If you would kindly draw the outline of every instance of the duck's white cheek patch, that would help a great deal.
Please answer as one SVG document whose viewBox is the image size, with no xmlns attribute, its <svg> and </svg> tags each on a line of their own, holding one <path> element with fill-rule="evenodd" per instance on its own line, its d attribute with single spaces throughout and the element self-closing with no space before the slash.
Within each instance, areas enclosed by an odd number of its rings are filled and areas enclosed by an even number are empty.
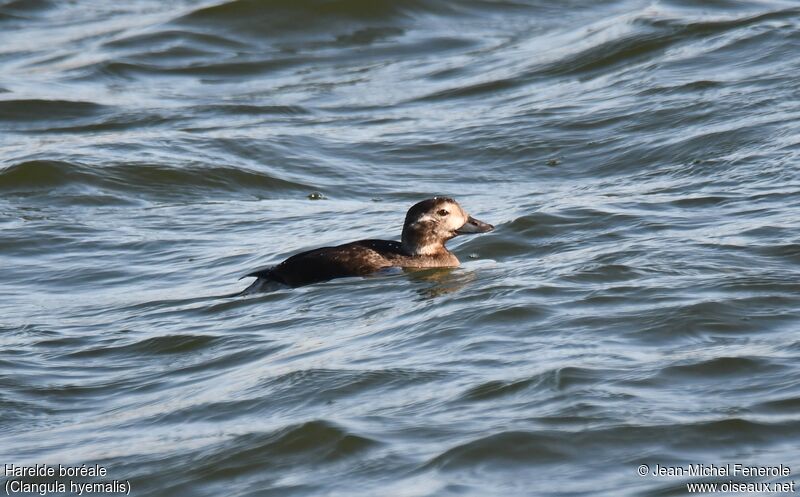
<svg viewBox="0 0 800 497">
<path fill-rule="evenodd" d="M 454 231 L 460 228 L 465 224 L 467 220 L 466 216 L 462 217 L 457 214 L 453 214 L 448 217 L 447 222 L 447 226 L 450 231 Z"/>
</svg>

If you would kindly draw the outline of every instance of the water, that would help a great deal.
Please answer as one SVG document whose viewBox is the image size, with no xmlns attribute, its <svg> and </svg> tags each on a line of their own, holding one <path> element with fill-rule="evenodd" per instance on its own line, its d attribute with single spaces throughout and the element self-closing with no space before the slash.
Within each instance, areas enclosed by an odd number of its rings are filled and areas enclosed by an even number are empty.
<svg viewBox="0 0 800 497">
<path fill-rule="evenodd" d="M 445 1 L 280 0 L 77 2 L 11 0 L 0 5 L 0 464 L 102 464 L 110 478 L 129 481 L 134 496 L 372 496 L 687 495 L 686 481 L 791 482 L 800 470 L 800 234 L 800 8 L 795 1 Z M 450 244 L 464 264 L 458 269 L 343 280 L 247 298 L 228 297 L 248 285 L 239 276 L 308 248 L 363 238 L 397 238 L 407 207 L 434 194 L 452 195 L 474 216 L 497 226 L 494 232 Z M 789 477 L 743 478 L 640 477 L 638 465 L 788 465 Z"/>
</svg>

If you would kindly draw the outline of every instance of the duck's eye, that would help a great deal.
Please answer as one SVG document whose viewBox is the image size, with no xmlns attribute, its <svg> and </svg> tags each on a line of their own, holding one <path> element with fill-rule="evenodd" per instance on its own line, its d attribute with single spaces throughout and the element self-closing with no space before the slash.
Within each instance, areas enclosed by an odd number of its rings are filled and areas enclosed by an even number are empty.
<svg viewBox="0 0 800 497">
<path fill-rule="evenodd" d="M 450 214 L 449 213 L 446 209 L 440 209 L 437 214 L 440 216 L 444 217 Z"/>
</svg>

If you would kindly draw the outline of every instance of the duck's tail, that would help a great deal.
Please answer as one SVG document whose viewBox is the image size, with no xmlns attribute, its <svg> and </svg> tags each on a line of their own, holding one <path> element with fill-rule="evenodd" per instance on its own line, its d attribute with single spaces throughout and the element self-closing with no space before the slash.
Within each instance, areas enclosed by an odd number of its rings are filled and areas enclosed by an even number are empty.
<svg viewBox="0 0 800 497">
<path fill-rule="evenodd" d="M 268 292 L 286 288 L 286 286 L 274 281 L 257 278 L 255 281 L 242 291 L 236 294 L 235 296 L 246 296 L 254 294 Z"/>
<path fill-rule="evenodd" d="M 239 279 L 242 279 L 248 277 L 255 277 L 256 279 L 246 288 L 235 296 L 245 296 L 260 293 L 269 292 L 281 289 L 286 289 L 288 286 L 273 276 L 272 267 L 264 269 L 250 273 Z"/>
</svg>

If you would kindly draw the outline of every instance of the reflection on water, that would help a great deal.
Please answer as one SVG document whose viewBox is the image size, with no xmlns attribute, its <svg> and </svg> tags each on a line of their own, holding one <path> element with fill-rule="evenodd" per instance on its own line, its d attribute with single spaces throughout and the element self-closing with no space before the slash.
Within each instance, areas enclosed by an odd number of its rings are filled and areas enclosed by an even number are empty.
<svg viewBox="0 0 800 497">
<path fill-rule="evenodd" d="M 407 268 L 404 270 L 411 282 L 420 282 L 431 283 L 424 287 L 415 289 L 422 299 L 431 299 L 458 291 L 476 279 L 476 274 L 472 271 L 461 268 L 442 268 L 420 269 Z"/>
</svg>

